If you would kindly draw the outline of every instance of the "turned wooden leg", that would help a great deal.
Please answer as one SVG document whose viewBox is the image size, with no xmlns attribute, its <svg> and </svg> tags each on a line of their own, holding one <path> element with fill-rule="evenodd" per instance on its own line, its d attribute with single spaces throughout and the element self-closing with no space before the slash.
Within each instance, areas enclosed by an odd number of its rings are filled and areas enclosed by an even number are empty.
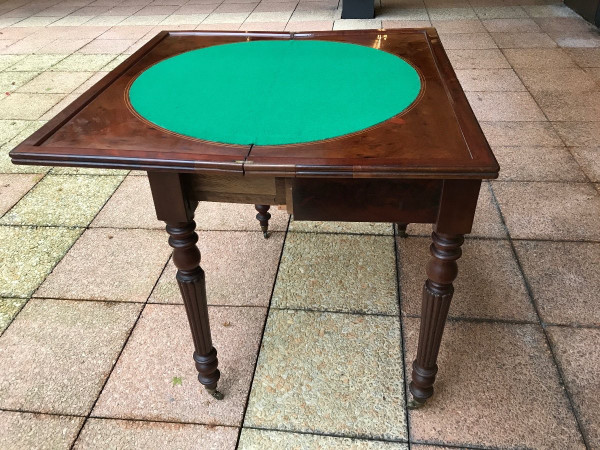
<svg viewBox="0 0 600 450">
<path fill-rule="evenodd" d="M 204 271 L 200 266 L 201 255 L 197 246 L 198 236 L 195 231 L 196 223 L 191 219 L 189 222 L 175 223 L 167 223 L 166 229 L 169 234 L 169 243 L 173 250 L 173 261 L 178 270 L 176 277 L 183 299 L 191 329 L 195 348 L 193 356 L 198 373 L 198 378 L 200 382 L 213 397 L 219 400 L 224 397 L 217 389 L 217 383 L 220 377 L 218 366 L 217 352 L 212 343 L 208 313 Z"/>
<path fill-rule="evenodd" d="M 260 223 L 261 229 L 265 238 L 268 238 L 268 231 L 269 219 L 271 218 L 271 214 L 269 213 L 270 205 L 255 205 L 255 209 L 259 212 L 257 213 L 256 218 Z"/>
<path fill-rule="evenodd" d="M 416 408 L 423 405 L 427 399 L 433 395 L 433 386 L 438 368 L 436 363 L 446 319 L 454 289 L 452 283 L 458 274 L 458 267 L 456 262 L 461 255 L 461 246 L 464 241 L 463 235 L 454 235 L 432 232 L 433 242 L 430 247 L 431 256 L 426 269 L 428 278 L 423 289 L 420 329 L 417 356 L 413 363 L 412 380 L 409 387 L 413 397 L 413 401 L 409 403 L 409 408 Z"/>
<path fill-rule="evenodd" d="M 398 236 L 402 238 L 407 238 L 408 236 L 406 232 L 406 231 L 408 224 L 409 223 L 397 223 L 398 231 Z"/>
</svg>

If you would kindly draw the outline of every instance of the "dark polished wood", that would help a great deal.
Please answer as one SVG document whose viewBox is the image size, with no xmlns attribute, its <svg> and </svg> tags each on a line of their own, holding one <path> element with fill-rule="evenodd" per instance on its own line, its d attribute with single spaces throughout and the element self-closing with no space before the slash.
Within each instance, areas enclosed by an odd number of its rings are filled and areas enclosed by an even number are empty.
<svg viewBox="0 0 600 450">
<path fill-rule="evenodd" d="M 269 213 L 270 205 L 263 205 L 255 204 L 255 208 L 258 212 L 255 218 L 259 221 L 261 229 L 265 238 L 268 238 L 268 233 L 269 219 L 271 218 L 271 214 Z"/>
<path fill-rule="evenodd" d="M 428 277 L 423 288 L 421 319 L 417 356 L 413 363 L 412 380 L 409 386 L 414 402 L 411 406 L 418 407 L 433 395 L 433 386 L 438 368 L 436 363 L 444 328 L 454 289 L 452 284 L 458 273 L 458 266 L 456 261 L 461 255 L 461 246 L 464 241 L 463 236 L 432 232 L 433 242 L 429 250 L 432 256 L 427 265 L 426 272 Z"/>
<path fill-rule="evenodd" d="M 196 225 L 193 219 L 198 202 L 190 198 L 181 175 L 174 173 L 149 172 L 148 176 L 158 219 L 166 221 L 166 230 L 169 235 L 169 244 L 173 249 L 173 262 L 177 268 L 176 278 L 183 300 L 191 330 L 194 346 L 193 358 L 198 372 L 198 380 L 215 399 L 222 399 L 223 395 L 217 390 L 217 383 L 220 377 L 218 366 L 217 352 L 212 343 L 208 312 L 204 270 L 200 267 L 201 253 L 197 246 L 198 236 L 195 231 Z"/>
<path fill-rule="evenodd" d="M 408 223 L 397 223 L 398 235 L 399 237 L 404 238 L 408 237 L 407 230 Z"/>
<path fill-rule="evenodd" d="M 281 33 L 176 31 L 159 34 L 10 153 L 14 163 L 147 170 L 158 219 L 166 223 L 179 283 L 194 341 L 194 358 L 201 382 L 216 398 L 222 398 L 216 389 L 219 376 L 217 353 L 211 341 L 204 276 L 195 232 L 194 213 L 199 201 L 246 203 L 256 205 L 257 216 L 264 233 L 268 231 L 269 205 L 283 205 L 298 220 L 381 222 L 396 222 L 401 237 L 407 223 L 431 223 L 434 227 L 432 257 L 427 268 L 419 342 L 410 389 L 414 397 L 413 407 L 421 405 L 432 395 L 437 369 L 437 357 L 453 288 L 463 236 L 471 231 L 482 179 L 497 178 L 499 167 L 469 105 L 434 28 L 419 29 L 338 31 Z M 414 104 L 405 111 L 375 126 L 337 138 L 295 145 L 275 146 L 235 146 L 189 138 L 166 131 L 139 118 L 128 103 L 128 88 L 138 74 L 163 59 L 189 50 L 222 44 L 263 39 L 317 39 L 351 43 L 377 48 L 403 58 L 414 66 L 421 78 L 422 90 Z"/>
</svg>

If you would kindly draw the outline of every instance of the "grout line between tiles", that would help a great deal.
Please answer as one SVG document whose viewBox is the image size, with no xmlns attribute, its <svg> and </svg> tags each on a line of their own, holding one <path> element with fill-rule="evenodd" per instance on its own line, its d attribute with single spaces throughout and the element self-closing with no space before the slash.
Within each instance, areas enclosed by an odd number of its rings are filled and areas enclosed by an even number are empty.
<svg viewBox="0 0 600 450">
<path fill-rule="evenodd" d="M 351 439 L 363 440 L 367 441 L 376 442 L 403 443 L 409 443 L 405 440 L 400 440 L 388 439 L 381 437 L 382 438 L 377 438 L 370 436 L 357 434 L 355 435 L 348 435 L 336 433 L 330 433 L 315 431 L 308 431 L 285 429 L 281 429 L 266 427 L 244 426 L 240 429 L 248 429 L 262 431 L 268 431 L 292 434 L 297 434 L 314 436 L 327 437 Z"/>
<path fill-rule="evenodd" d="M 244 423 L 247 411 L 258 364 L 260 353 L 268 319 L 270 312 L 273 295 L 275 288 L 284 251 L 291 218 L 292 216 L 288 217 L 288 221 L 283 240 L 277 265 L 270 294 L 262 329 L 261 336 L 257 350 L 253 369 L 248 391 L 245 402 L 235 447 L 237 450 L 241 437 L 241 432 L 244 427 Z"/>
<path fill-rule="evenodd" d="M 521 82 L 526 88 L 530 96 L 538 108 L 542 113 L 556 135 L 560 140 L 575 162 L 579 168 L 581 172 L 588 181 L 587 184 L 592 183 L 592 181 L 585 171 L 581 165 L 579 161 L 573 154 L 572 150 L 567 146 L 565 141 L 562 137 L 558 131 L 554 126 L 553 121 L 551 121 L 545 111 L 531 91 L 528 89 L 519 73 L 511 64 L 514 72 Z M 577 63 L 574 59 L 570 57 L 566 51 L 562 50 L 571 59 L 580 70 L 583 70 Z M 503 50 L 501 49 L 503 56 L 508 60 Z M 554 121 L 557 122 L 563 122 L 561 121 Z"/>
<path fill-rule="evenodd" d="M 401 262 L 398 256 L 399 252 L 398 245 L 398 237 L 396 231 L 396 226 L 393 226 L 394 240 L 395 275 L 396 279 L 396 290 L 398 309 L 398 317 L 400 329 L 400 347 L 401 359 L 403 370 L 404 394 L 404 408 L 407 438 L 409 450 L 411 449 L 411 432 L 410 415 L 408 409 L 409 389 L 408 374 L 407 376 L 408 367 L 406 363 L 406 343 L 404 329 L 403 312 L 402 314 L 403 299 L 401 289 L 401 279 L 400 275 L 401 271 L 400 266 Z"/>
<path fill-rule="evenodd" d="M 147 302 L 159 281 L 160 277 L 159 275 L 149 293 L 145 303 L 141 308 L 133 324 L 128 333 L 118 354 L 114 360 L 114 362 L 103 382 L 94 401 L 87 414 L 69 448 L 71 450 L 73 449 L 84 427 L 91 415 L 108 382 L 126 347 L 146 307 Z M 164 264 L 161 274 L 165 271 L 169 260 L 167 260 Z"/>
<path fill-rule="evenodd" d="M 559 383 L 564 389 L 569 408 L 574 417 L 577 429 L 586 448 L 589 450 L 590 447 L 587 436 L 582 425 L 582 421 L 578 414 L 570 391 L 565 379 L 563 371 L 558 359 L 547 330 L 547 326 L 542 319 L 538 305 L 528 278 L 524 270 L 513 242 L 503 214 L 501 210 L 493 188 L 490 183 L 492 201 L 497 207 L 500 213 L 501 222 L 507 234 L 510 247 L 514 259 L 522 276 L 527 293 L 538 319 L 538 324 L 541 328 L 544 335 L 545 341 L 556 369 L 556 373 Z"/>
<path fill-rule="evenodd" d="M 59 263 L 63 260 L 66 255 L 73 247 L 80 238 L 85 231 L 85 229 L 79 228 L 83 230 L 72 243 L 65 251 L 63 255 L 50 269 L 50 270 L 43 279 L 28 296 L 22 297 L 5 297 L 8 298 L 23 298 L 27 300 L 19 310 L 13 317 L 6 326 L 3 331 L 0 332 L 0 338 L 5 333 L 18 317 L 29 301 L 33 297 L 35 293 L 53 271 Z"/>
<path fill-rule="evenodd" d="M 10 206 L 6 211 L 5 213 L 0 215 L 0 219 L 1 219 L 13 209 L 18 203 L 36 187 L 41 181 L 45 179 L 48 174 L 48 172 L 47 172 L 43 174 L 42 175 L 39 180 L 34 183 L 22 196 L 12 204 Z M 4 174 L 0 174 L 1 175 L 6 175 Z"/>
</svg>

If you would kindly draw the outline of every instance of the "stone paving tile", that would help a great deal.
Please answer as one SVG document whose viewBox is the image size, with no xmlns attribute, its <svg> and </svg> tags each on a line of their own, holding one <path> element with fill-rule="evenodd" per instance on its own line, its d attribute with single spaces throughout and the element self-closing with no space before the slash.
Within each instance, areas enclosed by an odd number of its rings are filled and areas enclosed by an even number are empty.
<svg viewBox="0 0 600 450">
<path fill-rule="evenodd" d="M 28 297 L 39 285 L 80 235 L 81 230 L 55 227 L 51 228 L 25 227 L 14 227 L 0 226 L 0 272 L 0 297 Z"/>
<path fill-rule="evenodd" d="M 262 2 L 258 4 L 254 10 L 254 12 L 269 12 L 288 11 L 292 12 L 298 5 L 298 1 L 286 1 L 282 2 Z M 321 5 L 321 2 L 319 2 L 314 5 Z"/>
<path fill-rule="evenodd" d="M 442 44 L 446 50 L 459 49 L 494 49 L 498 47 L 488 33 L 462 33 L 440 34 L 440 37 Z"/>
<path fill-rule="evenodd" d="M 252 22 L 246 21 L 240 26 L 239 30 L 250 31 L 284 31 L 286 27 L 287 23 L 285 22 Z"/>
<path fill-rule="evenodd" d="M 44 54 L 40 55 L 34 54 L 30 54 L 20 60 L 4 70 L 10 71 L 29 72 L 41 72 L 47 70 L 65 58 L 67 55 Z"/>
<path fill-rule="evenodd" d="M 25 55 L 6 55 L 0 54 L 0 70 L 5 70 L 25 58 Z M 1 32 L 6 33 L 6 29 Z"/>
<path fill-rule="evenodd" d="M 0 224 L 21 225 L 71 226 L 87 226 L 121 182 L 123 178 L 119 176 L 91 176 L 47 175 L 9 211 L 0 220 Z"/>
<path fill-rule="evenodd" d="M 42 115 L 63 98 L 64 94 L 40 94 L 18 93 L 14 93 L 1 99 L 0 100 L 0 119 L 11 119 L 34 120 L 39 119 Z"/>
<path fill-rule="evenodd" d="M 478 202 L 471 233 L 467 236 L 476 237 L 485 237 L 506 238 L 507 236 L 504 226 L 502 223 L 498 209 L 494 202 L 490 191 L 489 184 L 484 182 L 481 187 Z M 409 224 L 406 232 L 410 235 L 417 235 L 430 237 L 432 232 L 432 224 Z"/>
<path fill-rule="evenodd" d="M 268 22 L 283 23 L 285 27 L 285 25 L 291 16 L 292 11 L 286 11 L 282 12 L 252 12 L 246 20 L 246 22 L 265 23 L 263 22 L 270 23 Z"/>
<path fill-rule="evenodd" d="M 133 176 L 129 175 L 122 183 L 96 217 L 90 227 L 136 228 L 147 228 L 164 230 L 165 223 L 157 219 L 149 184 L 147 177 Z"/>
<path fill-rule="evenodd" d="M 127 170 L 107 169 L 84 168 L 70 167 L 65 167 L 55 166 L 49 171 L 53 175 L 100 175 L 119 176 L 117 175 L 127 176 L 131 172 Z"/>
<path fill-rule="evenodd" d="M 474 10 L 470 7 L 429 7 L 427 11 L 431 20 L 447 20 L 470 19 L 476 19 L 477 16 Z"/>
<path fill-rule="evenodd" d="M 531 92 L 538 91 L 558 91 L 583 92 L 587 91 L 598 90 L 595 80 L 587 73 L 583 70 L 579 68 L 564 68 L 542 69 L 527 69 L 523 68 L 517 70 L 518 75 L 525 85 Z M 564 80 L 569 80 L 568 84 Z"/>
<path fill-rule="evenodd" d="M 600 182 L 600 148 L 584 148 L 574 147 L 572 149 L 572 153 L 575 159 L 576 159 L 582 170 L 592 182 Z"/>
<path fill-rule="evenodd" d="M 76 72 L 80 71 L 84 72 L 91 71 L 99 71 L 118 55 L 112 54 L 73 54 L 62 60 L 50 68 L 51 71 L 55 71 Z"/>
<path fill-rule="evenodd" d="M 28 127 L 31 126 L 32 122 L 24 120 L 15 120 L 9 119 L 7 120 L 0 120 L 0 143 L 3 144 L 8 141 L 12 139 L 16 136 L 23 130 Z"/>
<path fill-rule="evenodd" d="M 287 23 L 285 30 L 288 31 L 323 31 L 332 30 L 333 26 L 333 20 L 317 20 L 315 21 L 295 22 L 291 21 Z"/>
<path fill-rule="evenodd" d="M 569 48 L 589 48 L 600 47 L 600 36 L 596 29 L 583 32 L 574 32 L 570 31 L 562 32 L 548 32 L 551 38 L 555 40 L 560 47 Z"/>
<path fill-rule="evenodd" d="M 6 150 L 6 155 L 13 148 L 15 147 L 45 124 L 47 122 L 43 120 L 10 120 L 10 119 L 3 122 L 9 122 L 11 126 L 14 123 L 19 130 L 17 134 L 13 136 L 8 141 L 3 144 L 1 148 Z M 13 129 L 7 131 L 12 133 L 15 128 L 9 127 Z M 21 168 L 25 168 L 22 165 Z"/>
<path fill-rule="evenodd" d="M 524 325 L 458 322 L 449 321 L 446 327 L 438 361 L 439 370 L 435 386 L 436 392 L 425 408 L 410 412 L 411 439 L 416 440 L 464 446 L 539 448 L 584 448 L 577 427 L 541 329 L 536 325 Z M 415 357 L 419 325 L 419 320 L 407 318 L 404 322 L 407 355 L 406 362 L 410 365 Z"/>
<path fill-rule="evenodd" d="M 528 32 L 540 32 L 541 30 L 533 20 L 529 18 L 497 18 L 499 19 L 482 20 L 484 27 L 490 32 L 505 32 L 509 33 Z"/>
<path fill-rule="evenodd" d="M 520 48 L 518 49 L 504 49 L 503 53 L 512 66 L 516 69 L 520 68 L 541 69 L 551 69 L 575 67 L 575 63 L 569 54 L 564 50 L 557 48 Z"/>
<path fill-rule="evenodd" d="M 201 448 L 216 450 L 234 450 L 237 438 L 238 429 L 233 427 L 224 427 L 169 423 L 95 419 L 91 418 L 86 423 L 78 439 L 73 448 L 78 449 L 135 448 L 154 449 L 158 450 L 170 448 L 181 450 L 191 450 Z"/>
<path fill-rule="evenodd" d="M 205 230 L 226 231 L 230 230 L 249 231 L 260 231 L 260 225 L 255 217 L 257 213 L 253 205 L 243 204 L 233 204 L 213 202 L 200 202 L 195 213 L 195 219 L 198 230 Z M 284 231 L 287 227 L 289 217 L 286 211 L 274 206 L 268 211 L 272 216 L 269 222 L 269 230 L 274 231 Z"/>
<path fill-rule="evenodd" d="M 597 394 L 600 383 L 600 374 L 598 370 L 598 366 L 600 359 L 600 351 L 597 344 L 600 340 L 600 330 L 590 329 L 578 329 L 559 327 L 549 327 L 548 330 L 554 350 L 563 373 L 567 387 L 574 401 L 574 405 L 579 417 L 590 448 L 598 448 L 600 444 L 600 411 L 597 406 Z"/>
<path fill-rule="evenodd" d="M 532 92 L 533 96 L 550 121 L 583 121 L 600 122 L 600 90 L 596 90 L 592 92 Z"/>
<path fill-rule="evenodd" d="M 437 29 L 438 33 L 485 33 L 486 29 L 485 28 L 479 19 L 469 19 L 465 20 L 434 20 L 431 22 L 433 27 Z"/>
<path fill-rule="evenodd" d="M 506 6 L 498 6 L 476 7 L 474 9 L 478 17 L 482 19 L 506 19 L 523 18 L 527 18 L 528 16 L 527 12 L 520 6 L 514 5 L 515 6 L 510 5 Z"/>
<path fill-rule="evenodd" d="M 566 6 L 562 4 L 537 5 L 532 3 L 533 4 L 521 6 L 527 11 L 528 15 L 534 18 L 541 17 L 567 17 L 578 16 L 575 12 Z"/>
<path fill-rule="evenodd" d="M 276 449 L 330 450 L 336 449 L 359 450 L 408 450 L 408 444 L 400 443 L 371 440 L 366 440 L 316 435 L 246 428 L 242 429 L 238 450 Z"/>
<path fill-rule="evenodd" d="M 527 92 L 467 92 L 466 96 L 478 120 L 485 121 L 537 121 L 544 120 L 545 116 L 535 102 L 532 96 Z"/>
<path fill-rule="evenodd" d="M 50 120 L 57 115 L 78 98 L 80 94 L 72 93 L 67 95 L 47 111 L 39 118 L 42 120 Z M 49 71 L 45 73 L 50 73 Z"/>
<path fill-rule="evenodd" d="M 270 310 L 244 424 L 253 427 L 399 440 L 407 438 L 404 410 L 404 393 L 399 323 L 397 317 L 367 316 L 297 311 Z"/>
<path fill-rule="evenodd" d="M 431 22 L 427 20 L 414 20 L 382 19 L 382 28 L 386 29 L 395 28 L 416 28 L 429 27 L 431 26 Z"/>
<path fill-rule="evenodd" d="M 25 84 L 30 80 L 39 74 L 36 72 L 0 72 L 0 93 L 4 93 L 4 94 L 13 92 Z"/>
<path fill-rule="evenodd" d="M 600 240 L 600 230 L 597 226 L 597 219 L 600 215 L 600 197 L 590 184 L 577 184 L 534 182 L 530 183 L 494 182 L 493 187 L 510 234 L 513 238 L 522 239 L 579 240 Z"/>
<path fill-rule="evenodd" d="M 492 147 L 501 146 L 514 146 L 516 142 L 521 146 L 564 146 L 563 142 L 551 124 L 547 122 L 517 122 L 513 121 L 501 122 L 490 122 L 480 121 L 480 125 L 488 141 Z"/>
<path fill-rule="evenodd" d="M 74 417 L 0 411 L 0 434 L 3 438 L 3 448 L 14 450 L 19 449 L 60 450 L 68 450 L 84 420 L 84 417 Z"/>
<path fill-rule="evenodd" d="M 35 52 L 38 54 L 68 54 L 76 51 L 83 47 L 92 40 L 88 37 L 87 39 L 67 40 L 63 39 L 59 39 L 52 41 L 48 44 L 42 47 Z"/>
<path fill-rule="evenodd" d="M 587 180 L 578 163 L 566 147 L 551 147 L 534 146 L 530 147 L 494 147 L 493 151 L 501 167 L 499 179 L 515 181 L 562 181 L 583 182 Z"/>
<path fill-rule="evenodd" d="M 600 244 L 594 243 L 515 241 L 515 247 L 526 277 L 531 288 L 543 321 L 551 323 L 566 324 L 583 324 L 600 326 L 600 311 L 595 307 L 597 300 L 597 288 L 600 284 L 600 273 L 597 269 L 597 265 L 600 260 Z"/>
<path fill-rule="evenodd" d="M 378 12 L 376 8 L 375 17 L 388 21 L 425 21 L 429 22 L 429 17 L 426 9 L 422 8 L 407 8 L 403 6 L 394 5 L 381 8 Z"/>
<path fill-rule="evenodd" d="M 279 232 L 273 233 L 266 241 L 261 232 L 199 232 L 199 245 L 202 255 L 201 265 L 205 272 L 208 303 L 212 305 L 257 306 L 268 306 L 284 240 L 284 234 Z M 175 277 L 176 269 L 171 259 L 159 280 L 150 298 L 149 302 L 179 304 L 183 303 Z M 251 262 L 256 258 L 257 262 Z"/>
<path fill-rule="evenodd" d="M 600 128 L 596 122 L 553 122 L 552 125 L 556 131 L 564 141 L 567 146 L 580 147 L 590 147 L 597 146 L 600 141 Z"/>
<path fill-rule="evenodd" d="M 292 218 L 289 228 L 290 231 L 326 233 L 346 233 L 365 234 L 388 235 L 392 235 L 393 231 L 392 224 L 386 223 L 352 222 L 334 222 L 312 221 L 297 221 Z"/>
<path fill-rule="evenodd" d="M 484 50 L 449 50 L 446 52 L 451 62 L 454 69 L 492 69 L 511 68 L 509 63 L 501 51 L 497 49 L 488 49 Z"/>
<path fill-rule="evenodd" d="M 535 22 L 546 32 L 575 31 L 587 31 L 593 27 L 581 17 L 575 14 L 573 17 L 543 17 L 535 18 Z"/>
<path fill-rule="evenodd" d="M 394 242 L 391 236 L 350 235 L 303 233 L 288 233 L 286 240 L 271 305 L 278 308 L 311 309 L 335 311 L 394 314 L 398 312 L 396 285 Z"/>
<path fill-rule="evenodd" d="M 0 217 L 22 198 L 40 179 L 42 175 L 34 175 L 4 174 L 0 174 Z"/>
<path fill-rule="evenodd" d="M 463 256 L 458 260 L 459 274 L 454 284 L 455 292 L 449 313 L 451 317 L 460 317 L 528 321 L 537 321 L 536 315 L 528 295 L 524 281 L 508 241 L 476 240 L 467 240 L 463 246 Z M 430 256 L 429 247 L 431 239 L 411 237 L 407 239 L 398 238 L 398 252 L 401 293 L 403 312 L 410 315 L 420 315 L 423 284 L 427 277 L 425 268 Z"/>
<path fill-rule="evenodd" d="M 142 306 L 119 303 L 91 302 L 78 302 L 59 300 L 31 299 L 25 306 L 0 340 L 3 351 L 0 358 L 3 369 L 0 373 L 0 408 L 23 409 L 30 411 L 64 414 L 85 415 L 90 411 Z"/>
<path fill-rule="evenodd" d="M 102 39 L 139 39 L 143 37 L 149 33 L 153 28 L 152 26 L 115 26 L 104 32 L 100 37 Z"/>
<path fill-rule="evenodd" d="M 455 71 L 464 91 L 525 91 L 526 89 L 522 82 L 512 69 L 464 69 Z"/>
<path fill-rule="evenodd" d="M 600 67 L 600 48 L 573 48 L 571 49 L 565 49 L 569 56 L 581 67 Z"/>
<path fill-rule="evenodd" d="M 250 385 L 266 312 L 265 308 L 241 308 L 213 307 L 209 309 L 213 343 L 218 352 L 220 377 L 219 390 L 226 396 L 220 402 L 207 394 L 197 379 L 197 374 L 192 357 L 193 347 L 189 326 L 183 305 L 147 305 L 134 331 L 94 409 L 93 415 L 97 417 L 106 416 L 125 419 L 161 420 L 237 426 L 241 424 L 244 408 Z M 181 380 L 181 384 L 173 382 L 175 377 Z"/>
<path fill-rule="evenodd" d="M 521 33 L 491 33 L 492 37 L 500 49 L 533 48 L 550 48 L 557 47 L 556 42 L 549 36 L 545 33 L 534 33 L 525 32 Z"/>
<path fill-rule="evenodd" d="M 155 230 L 90 229 L 86 231 L 46 280 L 36 293 L 37 297 L 144 302 L 148 298 L 166 263 L 171 252 L 165 233 Z"/>
<path fill-rule="evenodd" d="M 333 30 L 344 30 L 367 29 L 378 29 L 382 28 L 381 20 L 377 19 L 339 19 L 334 22 Z"/>
<path fill-rule="evenodd" d="M 210 15 L 203 21 L 201 25 L 220 24 L 226 24 L 230 23 L 232 24 L 241 23 L 249 16 L 249 10 L 248 12 L 238 13 L 214 13 Z"/>
<path fill-rule="evenodd" d="M 0 298 L 0 334 L 5 330 L 27 301 L 27 299 L 17 298 Z"/>
</svg>

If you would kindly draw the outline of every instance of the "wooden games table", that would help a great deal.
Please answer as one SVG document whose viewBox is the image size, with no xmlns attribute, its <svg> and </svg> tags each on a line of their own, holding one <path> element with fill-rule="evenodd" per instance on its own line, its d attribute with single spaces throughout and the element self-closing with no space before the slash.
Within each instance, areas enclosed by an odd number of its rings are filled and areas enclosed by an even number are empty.
<svg viewBox="0 0 600 450">
<path fill-rule="evenodd" d="M 242 32 L 163 31 L 10 153 L 13 163 L 143 170 L 147 171 L 158 218 L 165 222 L 196 350 L 193 355 L 200 381 L 213 396 L 220 399 L 217 351 L 211 341 L 205 286 L 193 217 L 199 201 L 248 203 L 257 205 L 259 222 L 267 236 L 269 205 L 283 205 L 299 220 L 392 222 L 404 227 L 408 223 L 433 223 L 431 253 L 423 295 L 420 334 L 410 387 L 413 396 L 412 407 L 420 406 L 432 395 L 437 369 L 436 360 L 450 303 L 464 234 L 470 233 L 482 179 L 497 178 L 499 167 L 468 103 L 434 28 L 417 29 L 282 33 Z"/>
</svg>

